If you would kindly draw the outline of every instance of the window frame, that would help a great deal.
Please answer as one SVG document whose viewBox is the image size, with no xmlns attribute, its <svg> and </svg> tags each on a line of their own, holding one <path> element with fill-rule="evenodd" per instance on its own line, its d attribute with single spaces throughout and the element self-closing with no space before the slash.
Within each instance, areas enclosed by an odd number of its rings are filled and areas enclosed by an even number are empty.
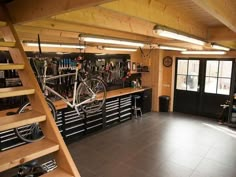
<svg viewBox="0 0 236 177">
<path fill-rule="evenodd" d="M 209 59 L 207 59 L 206 62 L 204 80 L 204 91 L 203 89 L 204 94 L 210 94 L 225 95 L 230 95 L 231 81 L 232 75 L 233 65 L 233 61 L 231 60 L 213 59 L 215 60 Z M 231 62 L 232 66 L 231 64 L 231 75 L 229 77 L 225 77 L 219 76 L 220 64 L 222 62 L 226 62 L 224 61 Z M 218 93 L 219 79 L 229 79 L 230 81 L 229 86 L 229 90 L 228 94 Z M 217 71 L 217 75 L 215 76 L 208 76 L 207 73 L 207 62 L 210 61 L 217 61 L 218 63 Z M 214 78 L 216 79 L 216 83 L 215 92 L 207 92 L 205 91 L 206 87 L 206 78 Z"/>
</svg>

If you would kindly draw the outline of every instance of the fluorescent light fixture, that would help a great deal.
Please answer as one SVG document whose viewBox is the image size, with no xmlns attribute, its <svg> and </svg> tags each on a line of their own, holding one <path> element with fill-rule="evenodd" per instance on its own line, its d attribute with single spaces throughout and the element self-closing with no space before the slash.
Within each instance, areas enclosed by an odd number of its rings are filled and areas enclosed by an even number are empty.
<svg viewBox="0 0 236 177">
<path fill-rule="evenodd" d="M 231 49 L 229 48 L 215 44 L 212 44 L 211 47 L 218 50 L 222 50 L 229 51 Z"/>
<path fill-rule="evenodd" d="M 203 41 L 192 37 L 186 36 L 188 35 L 178 34 L 180 33 L 173 31 L 175 30 L 168 29 L 164 27 L 157 25 L 154 28 L 154 33 L 159 35 L 160 36 L 161 36 L 174 39 L 187 42 L 190 43 L 196 44 L 199 45 L 203 45 L 206 43 Z"/>
<path fill-rule="evenodd" d="M 159 45 L 159 48 L 165 50 L 170 50 L 181 51 L 185 51 L 188 49 L 176 47 L 169 46 Z"/>
<path fill-rule="evenodd" d="M 45 43 L 41 43 L 40 46 L 43 47 L 48 47 L 63 48 L 76 48 L 83 49 L 86 47 L 82 45 L 67 44 L 55 44 Z M 26 45 L 32 47 L 38 47 L 38 43 L 30 42 L 25 42 Z"/>
<path fill-rule="evenodd" d="M 95 55 L 99 56 L 106 55 L 106 53 L 99 53 L 95 54 Z"/>
<path fill-rule="evenodd" d="M 117 51 L 131 51 L 132 52 L 137 51 L 137 49 L 129 48 L 122 48 L 108 47 L 104 47 L 104 50 L 108 50 Z"/>
<path fill-rule="evenodd" d="M 204 55 L 223 55 L 227 52 L 223 51 L 182 51 L 181 54 L 189 54 L 192 55 L 190 54 Z"/>
<path fill-rule="evenodd" d="M 110 38 L 102 36 L 98 36 L 86 35 L 81 34 L 79 37 L 81 38 L 81 40 L 88 42 L 102 43 L 111 44 L 124 45 L 138 47 L 143 47 L 144 45 L 144 43 L 135 41 L 129 41 L 121 39 L 114 38 Z"/>
<path fill-rule="evenodd" d="M 57 55 L 64 55 L 69 54 L 71 53 L 65 52 L 56 52 Z"/>
</svg>

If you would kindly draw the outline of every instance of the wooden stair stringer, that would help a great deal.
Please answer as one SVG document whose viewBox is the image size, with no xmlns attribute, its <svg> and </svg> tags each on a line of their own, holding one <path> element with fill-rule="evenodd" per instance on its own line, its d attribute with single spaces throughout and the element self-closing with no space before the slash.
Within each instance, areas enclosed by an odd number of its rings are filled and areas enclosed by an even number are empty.
<svg viewBox="0 0 236 177">
<path fill-rule="evenodd" d="M 13 64 L 24 64 L 24 70 L 19 70 L 18 73 L 23 86 L 27 88 L 35 88 L 35 94 L 28 96 L 30 102 L 33 110 L 46 115 L 46 121 L 39 124 L 45 136 L 45 138 L 59 145 L 59 150 L 54 153 L 56 162 L 58 167 L 65 172 L 75 177 L 81 177 L 66 146 L 63 139 L 53 118 L 44 97 L 36 79 L 31 67 L 29 63 L 20 40 L 11 22 L 8 10 L 4 5 L 0 6 L 0 19 L 7 22 L 7 26 L 1 27 L 0 29 L 2 32 L 4 37 L 4 41 L 9 42 L 15 42 L 15 48 L 9 48 L 9 52 L 13 60 Z M 2 18 L 3 15 L 3 20 Z"/>
</svg>

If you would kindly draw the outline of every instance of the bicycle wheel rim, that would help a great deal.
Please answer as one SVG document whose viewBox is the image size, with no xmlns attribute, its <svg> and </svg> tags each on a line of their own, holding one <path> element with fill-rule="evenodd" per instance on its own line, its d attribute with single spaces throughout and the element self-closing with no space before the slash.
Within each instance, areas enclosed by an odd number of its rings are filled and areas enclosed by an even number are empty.
<svg viewBox="0 0 236 177">
<path fill-rule="evenodd" d="M 35 123 L 27 125 L 26 125 L 19 127 L 15 128 L 14 130 L 17 136 L 18 137 L 25 142 L 31 143 L 32 142 L 36 142 L 44 138 L 43 132 L 42 131 L 39 125 L 39 123 Z M 17 112 L 18 114 L 26 112 L 32 110 L 29 102 L 28 102 L 21 106 Z M 54 118 L 56 118 L 56 113 L 55 108 L 52 102 L 47 99 L 47 103 L 51 111 Z"/>
<path fill-rule="evenodd" d="M 39 126 L 38 123 L 34 123 L 32 124 L 26 125 L 19 127 L 15 128 L 14 130 L 17 136 L 22 140 L 29 143 L 38 141 L 44 138 L 44 135 L 42 134 Z M 30 104 L 31 103 L 27 102 L 22 107 L 21 106 L 17 112 L 19 114 L 29 111 L 31 111 Z"/>
<path fill-rule="evenodd" d="M 86 113 L 93 113 L 99 111 L 102 107 L 104 105 L 106 97 L 106 88 L 102 80 L 96 78 L 92 78 L 85 81 L 88 86 L 96 93 L 96 97 L 95 100 L 94 100 L 89 103 L 88 103 L 81 105 L 81 109 Z M 88 95 L 83 96 L 85 91 L 91 93 L 88 88 L 84 83 L 81 83 L 77 91 L 77 103 L 81 103 L 81 102 L 90 98 L 91 98 L 91 95 L 87 96 Z M 97 86 L 98 88 L 94 87 Z M 99 93 L 99 98 L 98 96 Z M 97 89 L 99 90 L 96 90 Z"/>
</svg>

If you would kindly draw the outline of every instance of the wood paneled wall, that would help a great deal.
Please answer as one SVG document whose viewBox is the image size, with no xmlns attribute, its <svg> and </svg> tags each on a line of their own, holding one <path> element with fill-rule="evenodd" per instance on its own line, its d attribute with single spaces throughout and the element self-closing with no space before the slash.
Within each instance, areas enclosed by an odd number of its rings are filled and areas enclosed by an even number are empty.
<svg viewBox="0 0 236 177">
<path fill-rule="evenodd" d="M 175 63 L 175 59 L 173 56 L 173 65 L 170 67 L 164 67 L 163 64 L 163 58 L 169 54 L 167 53 L 162 50 L 155 49 L 154 51 L 153 49 L 149 55 L 142 56 L 140 50 L 135 53 L 131 54 L 131 62 L 135 62 L 144 65 L 148 66 L 150 72 L 143 72 L 142 75 L 142 86 L 147 87 L 151 87 L 152 89 L 152 111 L 159 111 L 159 96 L 163 95 L 167 95 L 170 96 L 170 111 L 173 111 L 173 107 L 174 87 L 174 75 Z M 144 50 L 143 53 L 147 55 L 150 51 L 148 50 Z"/>
</svg>

